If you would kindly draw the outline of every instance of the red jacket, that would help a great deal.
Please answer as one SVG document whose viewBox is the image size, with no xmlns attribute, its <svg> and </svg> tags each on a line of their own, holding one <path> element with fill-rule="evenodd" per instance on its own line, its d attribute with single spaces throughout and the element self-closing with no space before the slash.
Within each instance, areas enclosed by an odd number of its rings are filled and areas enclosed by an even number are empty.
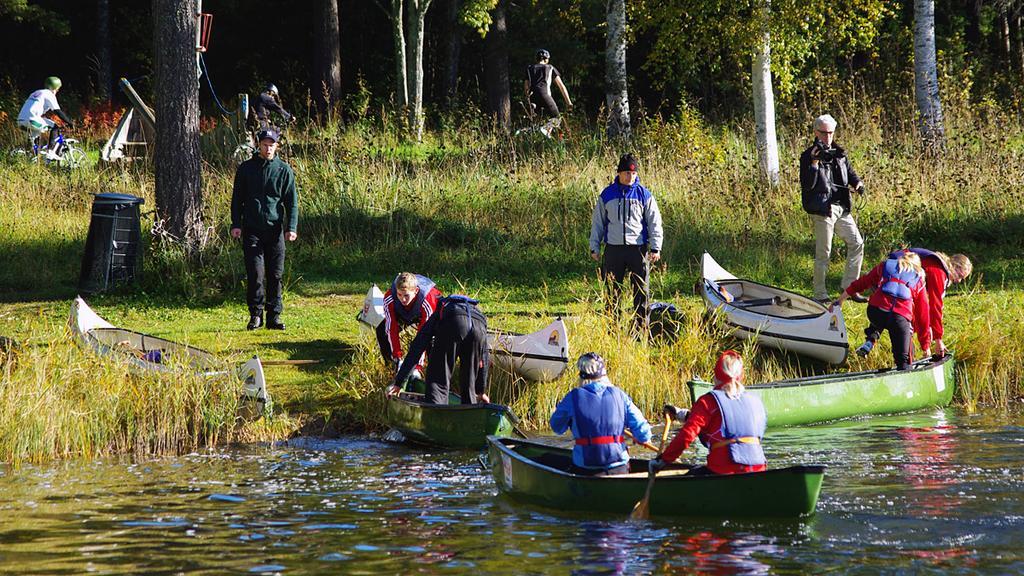
<svg viewBox="0 0 1024 576">
<path fill-rule="evenodd" d="M 924 257 L 922 261 L 926 279 L 926 290 L 929 303 L 929 314 L 931 334 L 931 340 L 943 339 L 943 315 L 945 291 L 949 284 L 949 278 L 945 269 L 936 257 Z"/>
<path fill-rule="evenodd" d="M 926 271 L 926 281 L 917 283 L 911 290 L 912 300 L 904 300 L 892 297 L 877 288 L 882 279 L 882 272 L 886 263 L 883 262 L 873 268 L 870 272 L 851 283 L 845 292 L 849 295 L 873 289 L 868 305 L 884 310 L 890 310 L 902 316 L 912 323 L 922 349 L 926 351 L 930 348 L 931 336 L 928 294 L 925 287 L 928 281 Z"/>
<path fill-rule="evenodd" d="M 408 324 L 404 324 L 399 313 L 394 307 L 402 305 L 393 296 L 390 288 L 384 295 L 384 317 L 385 327 L 391 347 L 393 357 L 398 360 L 402 359 L 404 353 L 401 344 L 399 336 L 401 329 Z M 435 310 L 438 302 L 442 298 L 442 294 L 436 287 L 432 287 L 422 300 L 416 325 L 418 331 Z"/>
<path fill-rule="evenodd" d="M 725 439 L 721 434 L 722 417 L 718 404 L 710 393 L 701 396 L 693 405 L 686 421 L 662 454 L 661 459 L 667 463 L 673 462 L 698 438 L 706 445 L 712 445 Z M 753 466 L 738 464 L 732 461 L 728 447 L 711 450 L 707 460 L 707 468 L 717 474 L 730 474 L 763 471 L 767 469 L 765 464 Z"/>
</svg>

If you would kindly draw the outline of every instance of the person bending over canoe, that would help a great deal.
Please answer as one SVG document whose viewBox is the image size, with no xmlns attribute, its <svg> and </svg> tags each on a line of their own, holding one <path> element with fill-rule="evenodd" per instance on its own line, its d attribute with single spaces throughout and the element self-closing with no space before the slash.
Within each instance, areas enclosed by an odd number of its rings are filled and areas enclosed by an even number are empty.
<svg viewBox="0 0 1024 576">
<path fill-rule="evenodd" d="M 948 351 L 943 342 L 944 329 L 943 324 L 945 291 L 950 285 L 961 282 L 972 273 L 973 266 L 969 258 L 962 254 L 956 254 L 949 256 L 941 252 L 932 251 L 921 248 L 908 249 L 920 257 L 925 276 L 925 288 L 929 303 L 929 315 L 932 344 L 932 354 L 939 357 L 946 355 Z"/>
<path fill-rule="evenodd" d="M 570 428 L 575 439 L 572 458 L 573 462 L 571 473 L 590 476 L 605 476 L 627 474 L 629 470 L 629 456 L 625 442 L 624 431 L 628 427 L 637 443 L 647 443 L 651 436 L 651 427 L 640 411 L 625 392 L 610 383 L 608 378 L 604 359 L 596 353 L 588 352 L 578 358 L 579 386 L 568 393 L 558 404 L 550 419 L 550 425 L 555 434 L 562 434 Z"/>
<path fill-rule="evenodd" d="M 442 294 L 436 287 L 432 280 L 424 276 L 403 271 L 397 276 L 384 296 L 384 321 L 377 326 L 376 335 L 380 350 L 385 362 L 391 362 L 397 371 L 403 356 L 403 352 L 399 335 L 402 330 L 409 326 L 416 326 L 417 331 L 421 329 L 436 308 Z M 425 357 L 419 357 L 413 372 L 422 373 Z"/>
<path fill-rule="evenodd" d="M 706 466 L 694 468 L 688 474 L 730 474 L 765 471 L 766 461 L 761 445 L 767 422 L 765 409 L 759 397 L 745 392 L 743 383 L 744 369 L 742 357 L 734 350 L 727 350 L 718 357 L 714 371 L 714 389 L 697 399 L 688 414 L 683 410 L 666 405 L 665 414 L 674 417 L 686 413 L 684 424 L 661 455 L 650 462 L 651 469 L 656 471 L 673 462 L 697 439 L 709 449 Z"/>
<path fill-rule="evenodd" d="M 866 341 L 856 351 L 859 356 L 866 357 L 871 351 L 884 330 L 888 330 L 891 340 L 894 363 L 898 370 L 907 370 L 911 367 L 913 352 L 912 336 L 916 331 L 922 350 L 928 351 L 930 347 L 931 331 L 928 295 L 925 288 L 925 275 L 919 255 L 909 250 L 901 250 L 890 254 L 886 260 L 875 267 L 867 274 L 854 281 L 829 308 L 840 306 L 851 294 L 874 288 L 868 303 L 867 314 L 869 325 L 865 330 Z"/>
<path fill-rule="evenodd" d="M 451 377 L 458 359 L 460 366 L 459 378 L 462 404 L 488 403 L 487 388 L 490 359 L 486 318 L 477 306 L 478 301 L 462 295 L 452 295 L 439 300 L 437 308 L 423 325 L 410 345 L 408 353 L 387 390 L 388 395 L 397 395 L 417 364 L 419 357 L 429 349 L 429 359 L 427 364 L 425 401 L 435 404 L 448 404 Z"/>
</svg>

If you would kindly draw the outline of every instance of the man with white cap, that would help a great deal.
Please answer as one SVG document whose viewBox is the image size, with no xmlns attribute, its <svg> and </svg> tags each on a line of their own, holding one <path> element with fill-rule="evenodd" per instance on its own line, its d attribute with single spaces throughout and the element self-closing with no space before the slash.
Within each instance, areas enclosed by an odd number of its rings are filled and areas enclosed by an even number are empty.
<svg viewBox="0 0 1024 576">
<path fill-rule="evenodd" d="M 628 395 L 609 381 L 604 359 L 596 353 L 588 352 L 578 358 L 579 386 L 568 393 L 558 404 L 550 419 L 550 425 L 555 434 L 561 434 L 570 428 L 575 439 L 572 473 L 590 476 L 604 476 L 625 474 L 629 472 L 629 456 L 625 441 L 624 432 L 628 427 L 637 443 L 647 443 L 651 436 L 651 427 L 641 412 L 633 403 Z"/>
<path fill-rule="evenodd" d="M 852 215 L 851 192 L 856 191 L 863 193 L 863 183 L 852 167 L 843 149 L 834 143 L 834 138 L 837 122 L 830 114 L 824 114 L 814 120 L 814 143 L 802 153 L 800 159 L 800 174 L 803 209 L 810 214 L 814 224 L 815 242 L 815 257 L 813 279 L 814 298 L 823 303 L 831 303 L 826 284 L 826 279 L 831 253 L 833 236 L 838 235 L 847 246 L 847 260 L 840 287 L 844 291 L 860 274 L 864 250 L 864 241 Z M 867 302 L 866 298 L 858 294 L 850 297 L 857 302 Z"/>
</svg>

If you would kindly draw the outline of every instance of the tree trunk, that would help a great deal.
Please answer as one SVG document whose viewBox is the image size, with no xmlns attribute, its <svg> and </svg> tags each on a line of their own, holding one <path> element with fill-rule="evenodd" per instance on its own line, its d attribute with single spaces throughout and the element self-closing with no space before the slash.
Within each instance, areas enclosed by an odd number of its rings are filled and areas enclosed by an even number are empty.
<svg viewBox="0 0 1024 576">
<path fill-rule="evenodd" d="M 753 99 L 754 103 L 756 144 L 758 153 L 758 159 L 761 172 L 773 187 L 779 184 L 779 161 L 775 122 L 774 100 L 771 71 L 771 51 L 770 32 L 768 28 L 770 5 L 769 1 L 762 3 L 761 40 L 753 57 L 752 66 Z"/>
<path fill-rule="evenodd" d="M 97 0 L 97 26 L 96 30 L 97 50 L 97 95 L 99 100 L 105 103 L 110 101 L 112 89 L 111 37 L 110 32 L 110 19 L 109 0 Z"/>
<path fill-rule="evenodd" d="M 426 13 L 432 0 L 408 0 L 409 33 L 410 49 L 407 54 L 407 70 L 412 71 L 408 75 L 408 91 L 411 132 L 417 142 L 422 141 L 424 125 L 423 104 L 423 55 L 425 20 Z"/>
<path fill-rule="evenodd" d="M 1002 44 L 1004 55 L 1008 61 L 1011 56 L 1011 44 L 1008 11 L 1008 7 L 1004 6 L 1000 15 L 1001 33 Z"/>
<path fill-rule="evenodd" d="M 403 0 L 391 0 L 391 14 L 396 72 L 396 98 L 398 106 L 403 108 L 407 106 L 409 101 L 406 61 L 406 43 L 404 29 Z"/>
<path fill-rule="evenodd" d="M 327 113 L 340 96 L 341 88 L 341 68 L 338 0 L 319 0 L 320 13 L 314 26 L 315 44 L 315 63 L 314 82 L 312 88 L 313 99 L 321 113 Z"/>
<path fill-rule="evenodd" d="M 157 123 L 154 163 L 157 219 L 171 239 L 182 244 L 187 254 L 195 258 L 206 240 L 202 220 L 202 201 L 200 172 L 201 156 L 199 142 L 199 88 L 196 59 L 197 4 L 195 0 L 152 0 L 154 35 L 155 71 L 155 107 Z"/>
<path fill-rule="evenodd" d="M 1018 62 L 1020 65 L 1021 78 L 1024 79 L 1024 15 L 1022 15 L 1022 7 L 1018 5 L 1018 11 L 1016 17 L 1017 47 Z"/>
<path fill-rule="evenodd" d="M 499 0 L 492 12 L 492 22 L 485 40 L 485 58 L 486 68 L 485 73 L 487 86 L 488 110 L 500 128 L 506 131 L 510 128 L 511 105 L 510 100 L 510 85 L 508 59 L 507 32 L 505 13 L 505 0 Z"/>
<path fill-rule="evenodd" d="M 446 18 L 448 29 L 445 42 L 445 59 L 441 90 L 446 108 L 451 109 L 457 97 L 459 65 L 465 27 L 459 22 L 459 12 L 462 4 L 461 0 L 448 0 Z"/>
<path fill-rule="evenodd" d="M 915 94 L 919 115 L 919 129 L 927 152 L 938 152 L 945 147 L 944 124 L 941 106 L 937 76 L 934 18 L 934 0 L 914 0 L 914 48 Z"/>
<path fill-rule="evenodd" d="M 618 137 L 628 139 L 631 135 L 631 127 L 629 114 L 628 83 L 626 64 L 626 17 L 624 0 L 607 0 L 606 8 L 607 20 L 607 28 L 605 62 L 606 66 L 606 105 L 608 113 L 607 132 L 608 136 L 614 138 Z"/>
</svg>

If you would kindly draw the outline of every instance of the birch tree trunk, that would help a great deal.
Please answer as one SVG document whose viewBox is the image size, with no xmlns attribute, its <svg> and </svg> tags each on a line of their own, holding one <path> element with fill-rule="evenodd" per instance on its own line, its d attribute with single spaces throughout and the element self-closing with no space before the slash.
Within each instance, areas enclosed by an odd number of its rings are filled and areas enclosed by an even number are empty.
<svg viewBox="0 0 1024 576">
<path fill-rule="evenodd" d="M 485 74 L 487 86 L 488 110 L 500 128 L 505 131 L 509 131 L 511 111 L 506 19 L 505 14 L 505 0 L 499 0 L 492 12 L 492 22 L 485 39 L 485 59 L 486 67 Z"/>
<path fill-rule="evenodd" d="M 934 21 L 934 0 L 914 0 L 914 48 L 915 94 L 919 115 L 919 128 L 926 151 L 933 152 L 939 151 L 945 147 L 944 123 L 938 87 Z"/>
<path fill-rule="evenodd" d="M 318 16 L 319 21 L 315 24 L 314 33 L 316 46 L 315 51 L 315 67 L 312 90 L 314 100 L 322 113 L 327 113 L 340 96 L 341 82 L 340 38 L 338 0 L 319 0 L 320 12 Z"/>
<path fill-rule="evenodd" d="M 391 0 L 391 8 L 390 12 L 392 24 L 395 63 L 396 67 L 396 97 L 398 106 L 403 108 L 408 105 L 408 87 L 406 63 L 406 43 L 404 29 L 403 0 Z"/>
<path fill-rule="evenodd" d="M 154 34 L 156 136 L 154 163 L 157 219 L 170 238 L 182 244 L 187 254 L 194 259 L 202 248 L 206 238 L 202 221 L 202 199 L 200 173 L 201 155 L 199 143 L 199 88 L 196 59 L 197 4 L 195 0 L 153 0 L 152 7 Z"/>
<path fill-rule="evenodd" d="M 97 48 L 97 95 L 102 102 L 109 102 L 111 98 L 112 86 L 112 71 L 109 0 L 97 0 L 97 26 L 96 30 Z"/>
<path fill-rule="evenodd" d="M 407 54 L 407 70 L 412 72 L 408 74 L 408 90 L 410 121 L 412 134 L 417 142 L 422 141 L 424 125 L 423 104 L 423 55 L 425 20 L 426 13 L 432 0 L 408 0 L 409 36 L 410 48 Z"/>
<path fill-rule="evenodd" d="M 626 66 L 626 17 L 624 0 L 607 0 L 606 6 L 607 22 L 606 51 L 605 57 L 606 71 L 606 105 L 608 112 L 607 133 L 610 138 L 629 138 L 631 134 L 628 95 L 628 82 Z"/>
<path fill-rule="evenodd" d="M 762 3 L 761 38 L 752 60 L 752 75 L 756 144 L 760 171 L 773 187 L 779 184 L 779 160 L 776 134 L 774 100 L 771 71 L 770 33 L 768 25 L 770 12 L 770 1 Z"/>
</svg>

